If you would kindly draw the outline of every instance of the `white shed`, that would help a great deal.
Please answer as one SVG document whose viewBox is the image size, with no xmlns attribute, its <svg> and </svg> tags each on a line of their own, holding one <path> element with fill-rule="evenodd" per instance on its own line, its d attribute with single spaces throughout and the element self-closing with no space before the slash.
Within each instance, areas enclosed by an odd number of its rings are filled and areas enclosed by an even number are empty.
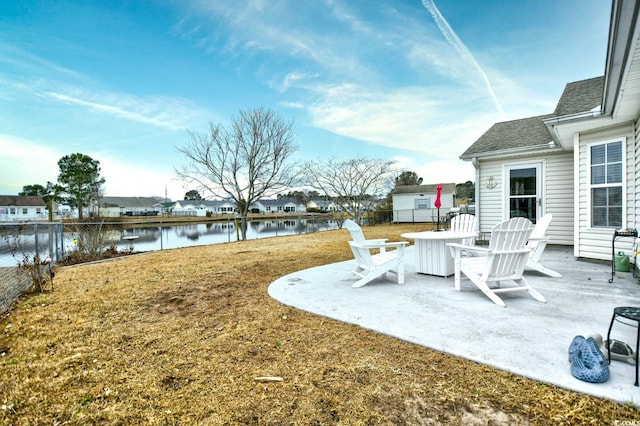
<svg viewBox="0 0 640 426">
<path fill-rule="evenodd" d="M 413 185 L 397 186 L 392 192 L 392 197 L 394 222 L 432 222 L 437 220 L 438 214 L 438 210 L 435 205 L 438 184 L 430 184 L 426 185 Z M 456 205 L 455 201 L 456 197 L 456 183 L 442 183 L 441 202 L 441 206 L 439 212 L 440 216 L 446 216 L 449 211 Z"/>
</svg>

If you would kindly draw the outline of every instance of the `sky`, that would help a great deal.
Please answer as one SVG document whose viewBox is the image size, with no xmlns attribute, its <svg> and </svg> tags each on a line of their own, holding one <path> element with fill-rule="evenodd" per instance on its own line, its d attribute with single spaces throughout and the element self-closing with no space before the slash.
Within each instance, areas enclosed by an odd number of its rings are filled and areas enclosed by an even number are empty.
<svg viewBox="0 0 640 426">
<path fill-rule="evenodd" d="M 16 0 L 0 2 L 0 195 L 16 195 L 24 186 L 57 181 L 59 158 L 80 152 L 100 162 L 106 196 L 157 196 L 180 200 L 190 188 L 177 179 L 175 170 L 186 162 L 178 148 L 189 142 L 189 132 L 206 133 L 211 122 L 228 126 L 242 110 L 264 107 L 295 123 L 295 142 L 299 147 L 291 161 L 344 160 L 361 157 L 395 161 L 395 169 L 417 172 L 425 184 L 474 181 L 474 168 L 458 157 L 494 123 L 552 112 L 566 83 L 604 75 L 611 2 L 602 0 L 207 0 Z"/>
</svg>

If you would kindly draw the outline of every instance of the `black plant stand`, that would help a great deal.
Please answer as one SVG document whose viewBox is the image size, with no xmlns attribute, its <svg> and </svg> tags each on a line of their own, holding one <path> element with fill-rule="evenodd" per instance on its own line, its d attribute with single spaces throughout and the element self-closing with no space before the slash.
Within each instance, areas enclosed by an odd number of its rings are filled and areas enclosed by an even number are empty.
<svg viewBox="0 0 640 426">
<path fill-rule="evenodd" d="M 607 347 L 609 364 L 611 361 L 611 343 L 610 334 L 616 317 L 621 317 L 632 321 L 636 321 L 637 334 L 636 338 L 635 361 L 635 386 L 639 386 L 638 379 L 638 351 L 640 344 L 640 307 L 615 307 L 614 311 L 607 335 Z"/>
<path fill-rule="evenodd" d="M 635 229 L 628 229 L 626 230 L 616 230 L 613 235 L 612 242 L 612 272 L 611 277 L 608 282 L 611 283 L 613 282 L 615 274 L 615 243 L 618 238 L 634 238 L 634 239 L 638 237 L 638 231 Z M 633 278 L 637 277 L 635 265 L 635 255 L 632 262 L 633 274 Z"/>
</svg>

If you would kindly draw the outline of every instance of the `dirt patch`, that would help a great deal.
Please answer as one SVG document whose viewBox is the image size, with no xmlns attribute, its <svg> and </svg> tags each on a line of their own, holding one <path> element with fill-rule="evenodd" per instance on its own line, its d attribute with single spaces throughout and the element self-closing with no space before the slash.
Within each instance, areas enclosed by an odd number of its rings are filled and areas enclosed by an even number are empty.
<svg viewBox="0 0 640 426">
<path fill-rule="evenodd" d="M 18 425 L 43 424 L 372 424 L 484 424 L 613 424 L 615 420 L 637 420 L 640 416 L 638 409 L 547 385 L 366 330 L 284 306 L 267 296 L 267 286 L 279 277 L 301 269 L 351 258 L 347 231 L 327 231 L 322 233 L 154 252 L 57 270 L 55 291 L 33 295 L 18 302 L 8 316 L 0 320 L 0 347 L 6 350 L 0 358 L 0 423 Z M 419 225 L 385 225 L 364 229 L 367 237 L 397 240 L 400 234 L 422 229 Z M 257 377 L 276 377 L 282 381 L 257 381 Z"/>
<path fill-rule="evenodd" d="M 77 251 L 73 251 L 58 262 L 57 261 L 57 266 L 61 267 L 82 264 L 128 256 L 139 253 L 132 250 L 119 250 L 114 246 L 113 246 L 99 253 L 84 253 Z"/>
</svg>

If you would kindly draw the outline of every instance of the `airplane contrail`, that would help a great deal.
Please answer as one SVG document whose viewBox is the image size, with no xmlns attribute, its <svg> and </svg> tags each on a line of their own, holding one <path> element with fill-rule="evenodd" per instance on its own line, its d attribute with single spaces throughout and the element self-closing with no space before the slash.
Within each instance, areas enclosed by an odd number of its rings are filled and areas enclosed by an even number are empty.
<svg viewBox="0 0 640 426">
<path fill-rule="evenodd" d="M 441 32 L 449 44 L 453 46 L 456 51 L 460 54 L 462 58 L 470 62 L 480 75 L 484 81 L 490 96 L 501 118 L 505 117 L 504 111 L 497 96 L 496 95 L 486 74 L 474 58 L 472 54 L 456 34 L 442 15 L 433 0 L 422 0 L 423 6 L 429 11 Z"/>
</svg>

